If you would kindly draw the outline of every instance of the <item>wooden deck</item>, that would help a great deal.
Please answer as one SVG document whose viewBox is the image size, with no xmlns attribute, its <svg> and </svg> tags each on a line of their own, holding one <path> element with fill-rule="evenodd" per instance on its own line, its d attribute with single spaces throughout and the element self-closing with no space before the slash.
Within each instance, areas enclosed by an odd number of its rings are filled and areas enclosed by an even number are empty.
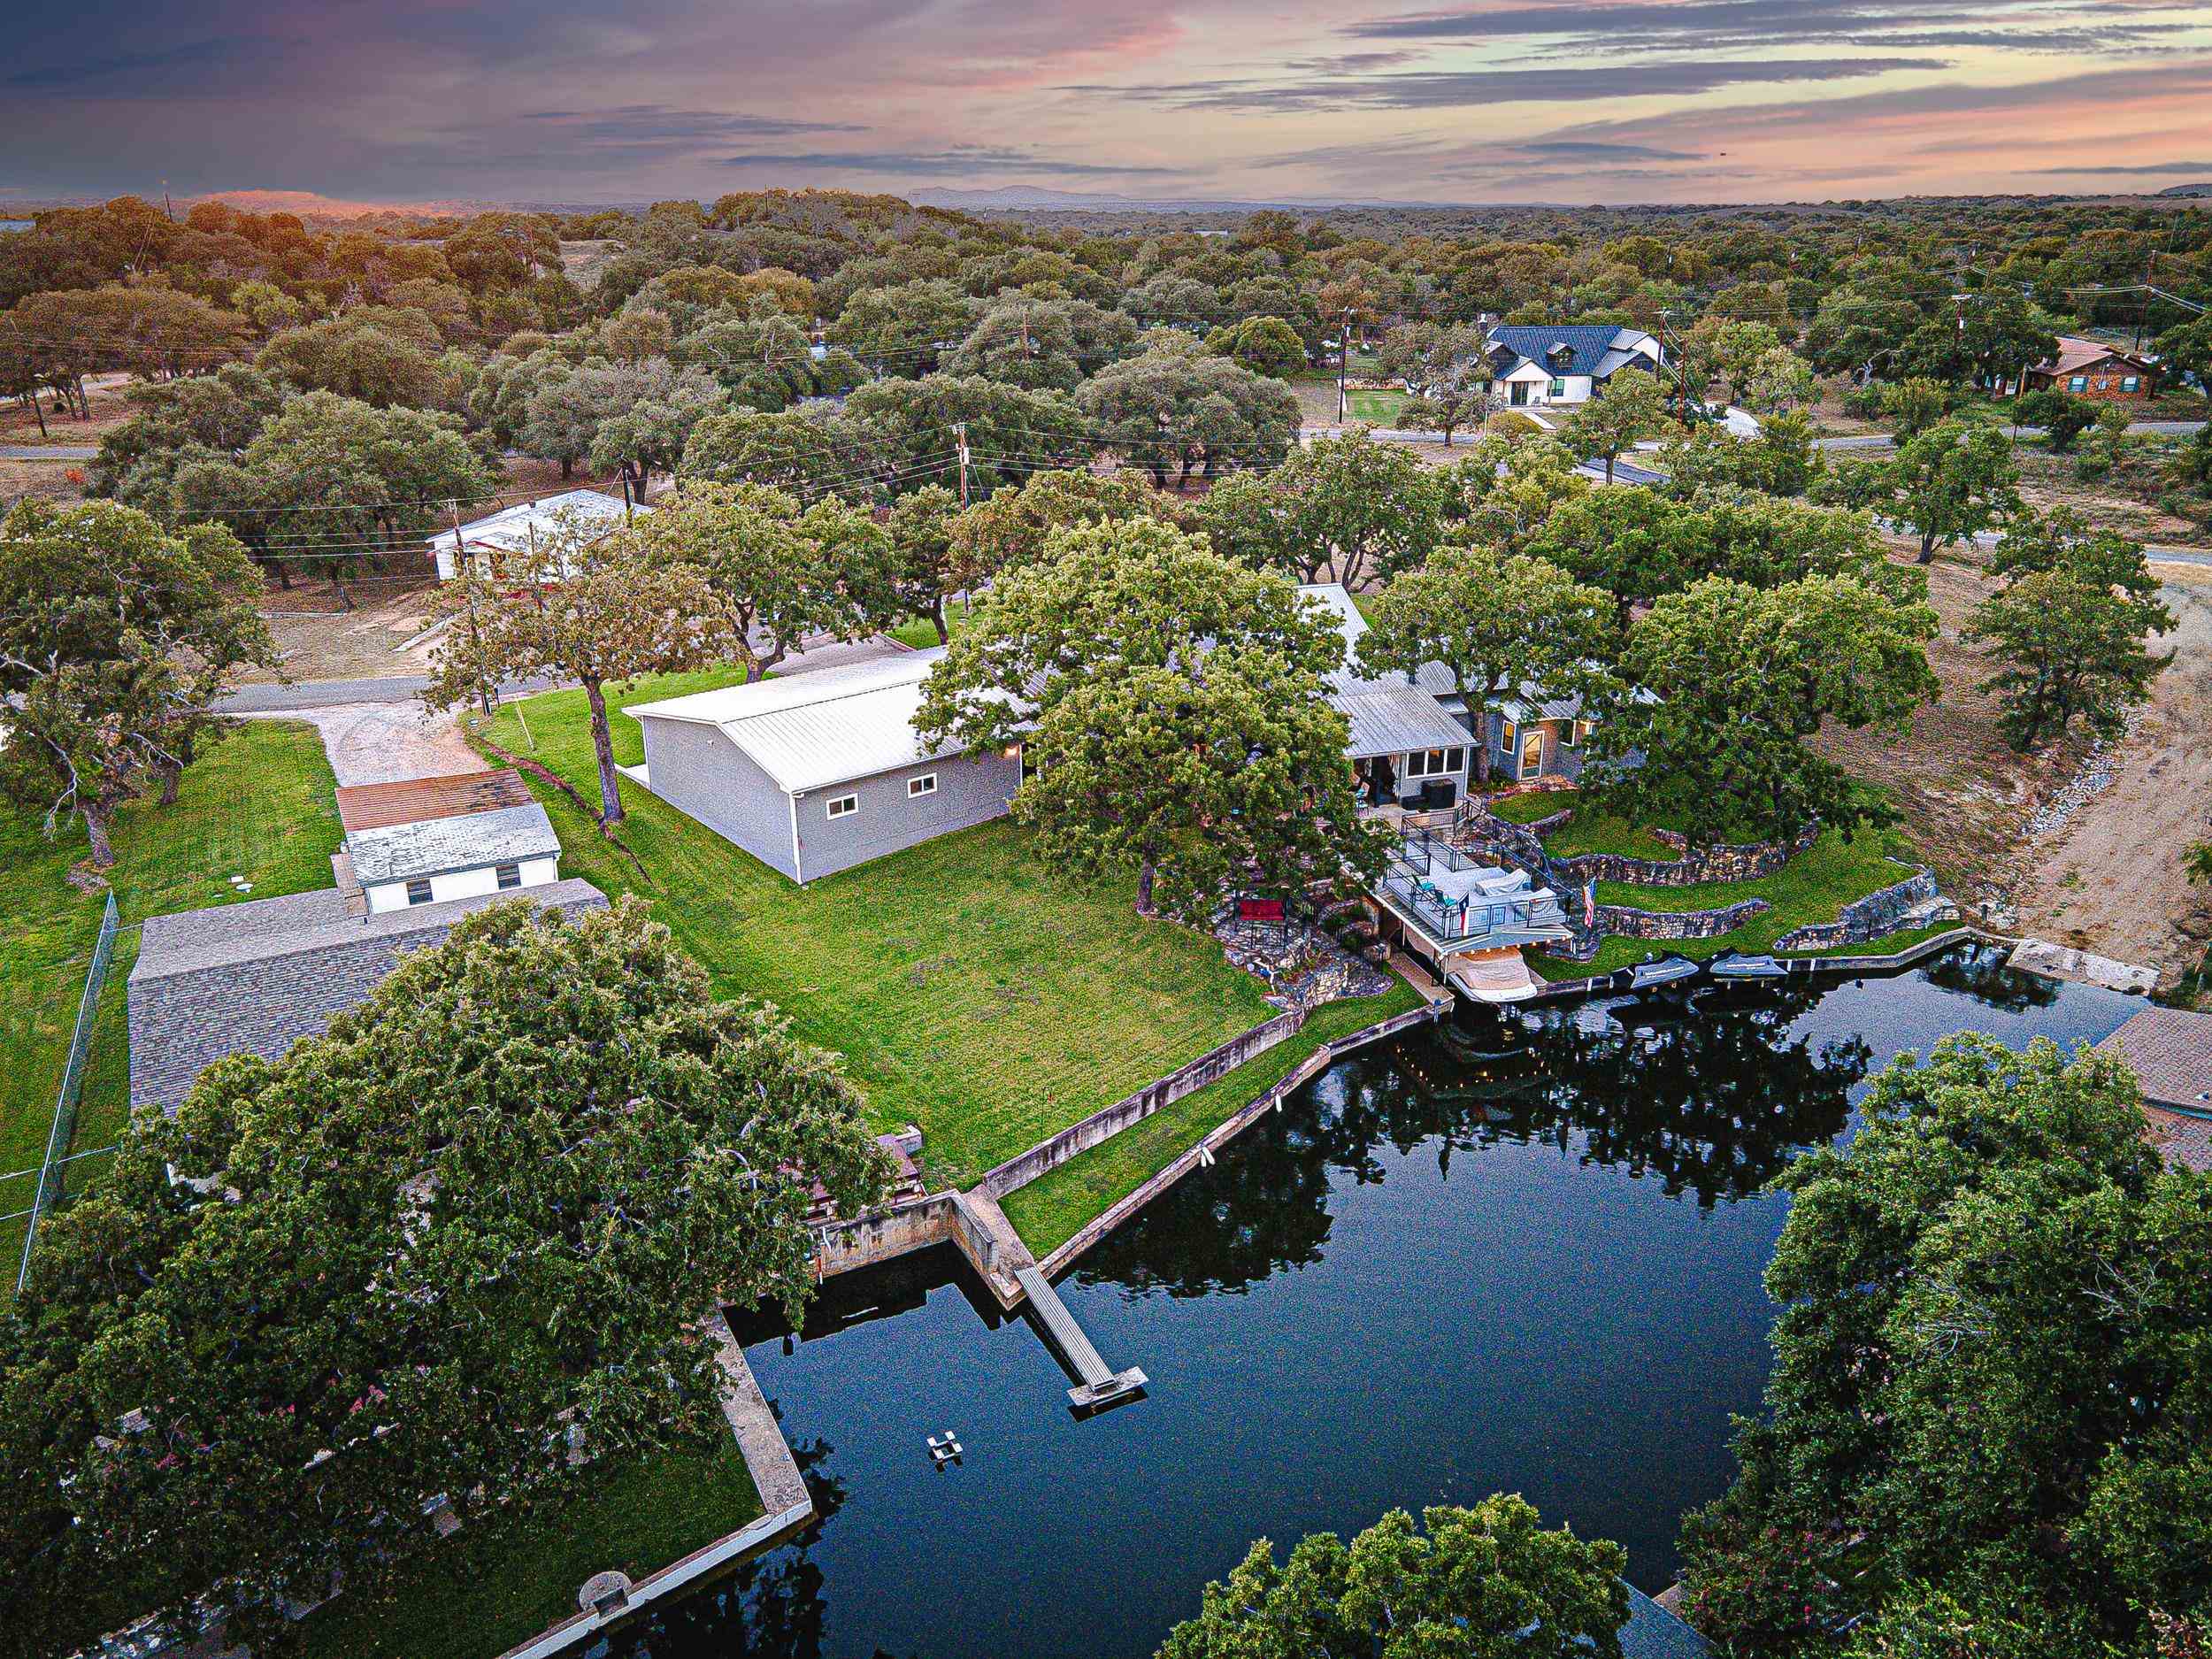
<svg viewBox="0 0 2212 1659">
<path fill-rule="evenodd" d="M 1079 1386 L 1068 1391 L 1071 1404 L 1080 1410 L 1096 1409 L 1140 1392 L 1148 1379 L 1141 1370 L 1133 1367 L 1118 1373 L 1110 1368 L 1041 1272 L 1034 1265 L 1018 1269 L 1015 1276 L 1052 1341 L 1082 1380 Z"/>
</svg>

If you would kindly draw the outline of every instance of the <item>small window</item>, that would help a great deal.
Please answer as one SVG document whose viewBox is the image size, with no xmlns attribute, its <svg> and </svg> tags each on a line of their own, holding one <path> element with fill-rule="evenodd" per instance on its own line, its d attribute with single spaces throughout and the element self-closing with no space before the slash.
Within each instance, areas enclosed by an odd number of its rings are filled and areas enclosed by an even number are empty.
<svg viewBox="0 0 2212 1659">
<path fill-rule="evenodd" d="M 1578 741 L 1581 734 L 1579 721 L 1568 721 L 1561 724 L 1557 732 L 1557 741 L 1562 748 L 1573 749 Z"/>
<path fill-rule="evenodd" d="M 856 794 L 849 794 L 832 798 L 827 802 L 827 818 L 833 820 L 856 814 L 858 809 L 858 798 Z"/>
<path fill-rule="evenodd" d="M 2138 391 L 2139 387 L 2139 376 L 2124 376 L 2121 383 L 2123 392 L 2132 394 Z"/>
<path fill-rule="evenodd" d="M 1555 379 L 1549 382 L 1548 396 L 1552 401 L 1563 401 L 1567 394 L 1566 381 L 1563 379 Z"/>
<path fill-rule="evenodd" d="M 433 896 L 432 884 L 429 879 L 413 879 L 406 882 L 405 890 L 407 902 L 410 906 L 430 903 Z"/>
<path fill-rule="evenodd" d="M 498 865 L 495 869 L 496 888 L 503 890 L 519 887 L 522 880 L 519 864 L 511 863 Z"/>
<path fill-rule="evenodd" d="M 918 798 L 933 795 L 936 792 L 938 780 L 936 773 L 923 775 L 909 780 L 907 787 L 910 799 Z"/>
<path fill-rule="evenodd" d="M 2087 389 L 2087 377 L 2078 375 L 2070 378 L 2069 389 L 2077 394 Z"/>
<path fill-rule="evenodd" d="M 1499 743 L 1501 749 L 1509 752 L 1513 749 L 1517 735 L 1517 722 L 1510 718 L 1502 718 Z"/>
</svg>

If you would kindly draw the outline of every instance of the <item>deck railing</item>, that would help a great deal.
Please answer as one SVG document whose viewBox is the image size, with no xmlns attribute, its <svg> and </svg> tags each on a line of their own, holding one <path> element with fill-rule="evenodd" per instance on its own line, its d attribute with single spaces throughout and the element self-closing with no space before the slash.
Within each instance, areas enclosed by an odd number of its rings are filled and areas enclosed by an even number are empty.
<svg viewBox="0 0 2212 1659">
<path fill-rule="evenodd" d="M 1382 884 L 1385 895 L 1439 942 L 1452 943 L 1504 932 L 1533 932 L 1564 927 L 1565 918 L 1555 896 L 1547 892 L 1496 899 L 1449 898 L 1430 886 L 1417 873 L 1394 869 Z"/>
</svg>

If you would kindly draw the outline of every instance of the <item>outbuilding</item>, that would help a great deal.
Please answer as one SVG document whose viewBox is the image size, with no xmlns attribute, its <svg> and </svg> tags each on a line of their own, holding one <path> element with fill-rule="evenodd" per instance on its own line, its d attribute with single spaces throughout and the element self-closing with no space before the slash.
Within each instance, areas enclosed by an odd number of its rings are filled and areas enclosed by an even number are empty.
<svg viewBox="0 0 2212 1659">
<path fill-rule="evenodd" d="M 801 885 L 1005 813 L 1024 776 L 1020 747 L 969 756 L 956 741 L 926 742 L 914 728 L 925 678 L 944 652 L 940 647 L 629 707 L 643 734 L 645 764 L 622 769 L 632 780 Z"/>
</svg>

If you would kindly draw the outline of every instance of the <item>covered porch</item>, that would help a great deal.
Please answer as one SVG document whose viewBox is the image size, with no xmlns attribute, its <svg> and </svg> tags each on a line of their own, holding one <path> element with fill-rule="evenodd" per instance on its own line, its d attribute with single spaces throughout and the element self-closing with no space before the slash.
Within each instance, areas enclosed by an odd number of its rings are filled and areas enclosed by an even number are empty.
<svg viewBox="0 0 2212 1659">
<path fill-rule="evenodd" d="M 1403 833 L 1383 877 L 1371 894 L 1382 937 L 1427 964 L 1438 977 L 1485 1002 L 1520 999 L 1534 988 L 1519 957 L 1522 946 L 1563 941 L 1572 934 L 1558 897 L 1550 888 L 1536 887 L 1526 873 L 1482 863 L 1434 833 L 1416 828 Z"/>
</svg>

